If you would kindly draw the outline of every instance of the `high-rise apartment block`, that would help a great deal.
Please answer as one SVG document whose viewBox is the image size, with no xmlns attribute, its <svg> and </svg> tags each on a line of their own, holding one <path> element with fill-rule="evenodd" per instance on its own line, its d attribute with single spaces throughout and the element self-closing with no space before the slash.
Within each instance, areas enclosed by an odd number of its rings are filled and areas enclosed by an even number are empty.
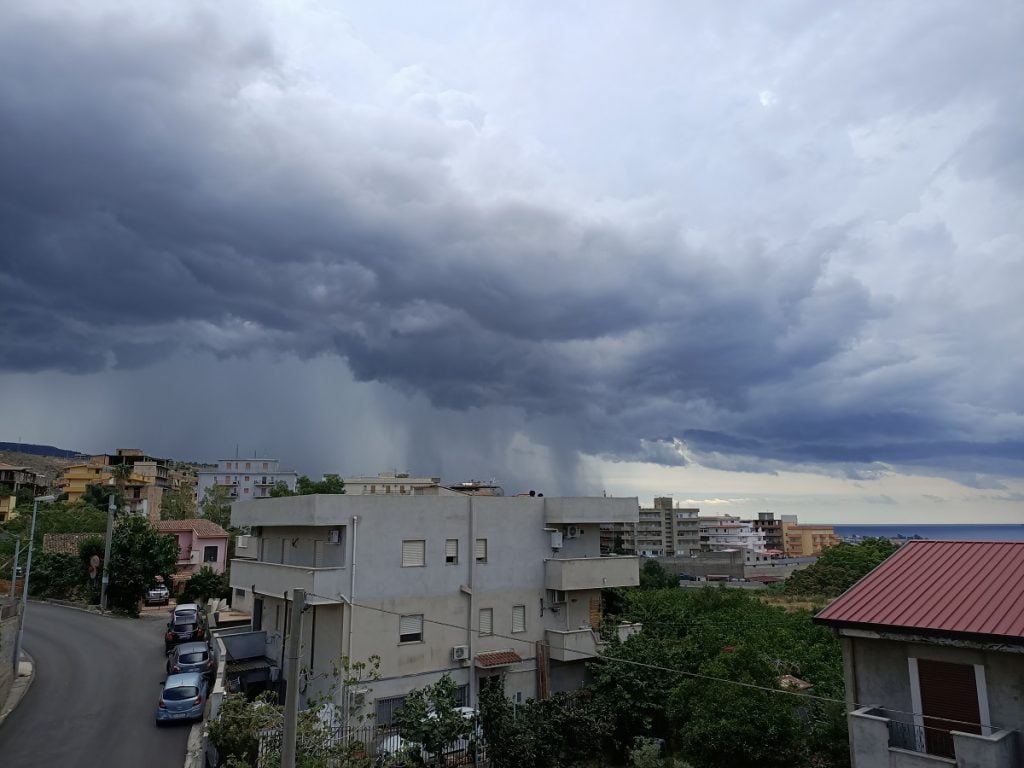
<svg viewBox="0 0 1024 768">
<path fill-rule="evenodd" d="M 197 472 L 197 501 L 201 502 L 207 489 L 216 486 L 227 488 L 229 500 L 236 501 L 270 497 L 270 491 L 277 482 L 284 482 L 290 490 L 294 490 L 297 478 L 297 472 L 280 469 L 280 463 L 277 459 L 262 458 L 242 459 L 218 459 L 216 470 L 201 470 Z"/>
<path fill-rule="evenodd" d="M 601 535 L 602 550 L 606 552 L 618 552 L 623 554 L 653 557 L 689 556 L 700 551 L 699 520 L 699 509 L 674 507 L 672 497 L 656 497 L 652 508 L 640 508 L 637 523 L 610 523 L 602 526 Z"/>
</svg>

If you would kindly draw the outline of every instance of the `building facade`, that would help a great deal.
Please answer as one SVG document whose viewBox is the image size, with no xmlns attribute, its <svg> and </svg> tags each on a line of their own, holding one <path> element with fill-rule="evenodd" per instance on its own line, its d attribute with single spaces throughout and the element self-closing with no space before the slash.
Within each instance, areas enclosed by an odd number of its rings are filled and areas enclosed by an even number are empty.
<svg viewBox="0 0 1024 768">
<path fill-rule="evenodd" d="M 1015 768 L 1021 765 L 1024 724 L 1024 611 L 1024 542 L 911 541 L 815 617 L 814 621 L 834 628 L 842 641 L 852 767 L 857 768 L 912 766 L 919 768 Z"/>
<path fill-rule="evenodd" d="M 601 531 L 602 551 L 650 557 L 686 557 L 700 551 L 699 521 L 699 509 L 674 507 L 673 498 L 667 497 L 655 497 L 652 508 L 640 508 L 637 522 L 617 522 L 603 525 Z"/>
<path fill-rule="evenodd" d="M 832 525 L 798 524 L 794 518 L 792 522 L 783 519 L 782 524 L 783 539 L 784 545 L 783 550 L 786 557 L 797 557 L 818 556 L 825 550 L 841 542 Z"/>
<path fill-rule="evenodd" d="M 731 516 L 701 517 L 699 523 L 700 546 L 702 551 L 709 552 L 723 551 L 732 549 L 744 550 L 751 556 L 767 556 L 764 532 L 755 529 L 752 524 Z"/>
<path fill-rule="evenodd" d="M 394 494 L 399 496 L 410 495 L 444 495 L 440 477 L 413 477 L 408 473 L 387 472 L 372 476 L 362 476 L 343 478 L 347 495 L 387 495 Z"/>
<path fill-rule="evenodd" d="M 40 495 L 44 493 L 47 487 L 45 479 L 29 467 L 11 465 L 0 462 L 0 484 L 8 486 L 14 491 L 25 488 L 31 489 L 34 495 Z"/>
<path fill-rule="evenodd" d="M 222 528 L 209 520 L 198 518 L 194 519 L 155 521 L 155 525 L 160 532 L 174 536 L 178 545 L 179 552 L 176 564 L 176 572 L 172 576 L 172 591 L 179 592 L 190 578 L 204 567 L 208 567 L 218 574 L 226 571 L 229 533 Z"/>
<path fill-rule="evenodd" d="M 158 520 L 161 501 L 165 491 L 178 488 L 185 480 L 185 476 L 172 468 L 170 461 L 149 456 L 139 449 L 118 449 L 115 454 L 102 454 L 90 457 L 87 462 L 69 466 L 65 468 L 58 483 L 59 488 L 71 502 L 79 500 L 89 485 L 115 485 L 113 469 L 121 465 L 131 466 L 131 473 L 123 480 L 124 502 L 128 513 L 145 515 L 152 521 Z"/>
<path fill-rule="evenodd" d="M 196 501 L 201 502 L 209 488 L 217 486 L 225 488 L 231 501 L 241 501 L 260 498 L 269 498 L 271 489 L 278 482 L 284 482 L 290 490 L 294 490 L 298 476 L 294 471 L 280 469 L 280 462 L 275 459 L 263 458 L 243 459 L 235 458 L 218 460 L 216 469 L 205 469 L 196 471 Z"/>
<path fill-rule="evenodd" d="M 231 581 L 234 590 L 252 590 L 253 629 L 266 632 L 266 657 L 283 665 L 291 589 L 304 588 L 310 608 L 302 629 L 302 663 L 321 673 L 344 655 L 357 662 L 379 655 L 381 676 L 360 693 L 359 707 L 383 726 L 410 690 L 435 682 L 447 672 L 460 687 L 460 701 L 475 707 L 480 686 L 504 673 L 507 695 L 522 700 L 582 685 L 586 662 L 600 649 L 601 588 L 639 584 L 637 557 L 600 555 L 600 523 L 637 521 L 637 499 L 466 496 L 404 496 L 392 494 L 289 496 L 232 505 L 232 523 L 252 530 L 246 549 L 256 548 L 256 558 L 232 560 Z M 306 698 L 330 689 L 330 681 L 320 677 L 302 693 Z"/>
</svg>

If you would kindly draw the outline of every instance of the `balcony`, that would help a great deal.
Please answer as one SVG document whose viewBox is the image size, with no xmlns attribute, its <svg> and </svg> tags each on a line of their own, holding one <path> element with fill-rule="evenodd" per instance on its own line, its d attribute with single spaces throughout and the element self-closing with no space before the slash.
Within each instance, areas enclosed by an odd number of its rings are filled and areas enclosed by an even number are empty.
<svg viewBox="0 0 1024 768">
<path fill-rule="evenodd" d="M 286 565 L 243 559 L 231 559 L 231 587 L 236 588 L 252 589 L 259 594 L 282 597 L 293 589 L 300 588 L 307 591 L 307 603 L 320 603 L 341 602 L 341 596 L 347 588 L 347 569 L 343 567 L 320 568 L 307 566 Z"/>
<path fill-rule="evenodd" d="M 853 768 L 967 768 L 977 766 L 989 768 L 1013 768 L 1018 765 L 1018 746 L 1016 731 L 996 730 L 987 734 L 976 734 L 932 728 L 891 718 L 885 709 L 874 707 L 864 707 L 848 714 L 849 730 L 854 757 Z"/>
<path fill-rule="evenodd" d="M 578 661 L 596 657 L 599 651 L 599 644 L 596 633 L 591 629 L 587 628 L 578 630 L 566 631 L 546 629 L 546 637 L 550 658 L 557 661 L 564 662 Z"/>
<path fill-rule="evenodd" d="M 611 587 L 639 586 L 639 565 L 638 558 L 634 556 L 579 557 L 578 558 L 553 558 L 545 561 L 545 588 L 555 590 L 574 590 L 597 589 Z"/>
</svg>

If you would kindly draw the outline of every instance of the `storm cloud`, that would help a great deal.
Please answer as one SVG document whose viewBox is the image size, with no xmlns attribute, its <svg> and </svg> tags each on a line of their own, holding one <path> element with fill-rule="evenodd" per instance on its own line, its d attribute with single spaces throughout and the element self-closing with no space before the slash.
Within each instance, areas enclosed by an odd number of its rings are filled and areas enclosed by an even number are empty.
<svg viewBox="0 0 1024 768">
<path fill-rule="evenodd" d="M 1024 474 L 1024 311 L 1022 9 L 1016 2 L 992 2 L 984 14 L 958 3 L 870 3 L 842 11 L 795 1 L 775 8 L 649 5 L 630 14 L 579 6 L 576 27 L 565 9 L 534 8 L 546 22 L 533 29 L 516 9 L 455 7 L 423 29 L 423 18 L 363 19 L 358 13 L 226 4 L 203 6 L 33 3 L 6 9 L 0 42 L 0 364 L 4 372 L 93 374 L 151 367 L 174 357 L 336 356 L 360 382 L 376 382 L 446 412 L 490 414 L 502 430 L 521 419 L 533 442 L 563 457 L 580 452 L 608 458 L 758 471 L 797 466 L 858 477 L 878 470 Z M 430 442 L 411 435 L 415 451 L 431 450 Z M 416 29 L 420 45 L 399 46 Z"/>
</svg>

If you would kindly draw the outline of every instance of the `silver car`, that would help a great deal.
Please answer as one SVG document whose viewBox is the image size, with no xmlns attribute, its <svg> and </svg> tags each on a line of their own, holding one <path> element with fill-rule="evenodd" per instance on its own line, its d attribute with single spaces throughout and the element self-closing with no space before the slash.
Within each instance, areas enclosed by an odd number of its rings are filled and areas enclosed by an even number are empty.
<svg viewBox="0 0 1024 768">
<path fill-rule="evenodd" d="M 174 674 L 194 672 L 207 676 L 212 676 L 214 669 L 214 663 L 213 656 L 209 647 L 205 642 L 188 642 L 176 646 L 169 655 L 167 661 L 167 674 Z"/>
<path fill-rule="evenodd" d="M 157 725 L 167 722 L 194 720 L 202 719 L 207 692 L 207 682 L 201 674 L 191 672 L 171 675 L 164 682 L 155 715 L 155 720 Z"/>
</svg>

